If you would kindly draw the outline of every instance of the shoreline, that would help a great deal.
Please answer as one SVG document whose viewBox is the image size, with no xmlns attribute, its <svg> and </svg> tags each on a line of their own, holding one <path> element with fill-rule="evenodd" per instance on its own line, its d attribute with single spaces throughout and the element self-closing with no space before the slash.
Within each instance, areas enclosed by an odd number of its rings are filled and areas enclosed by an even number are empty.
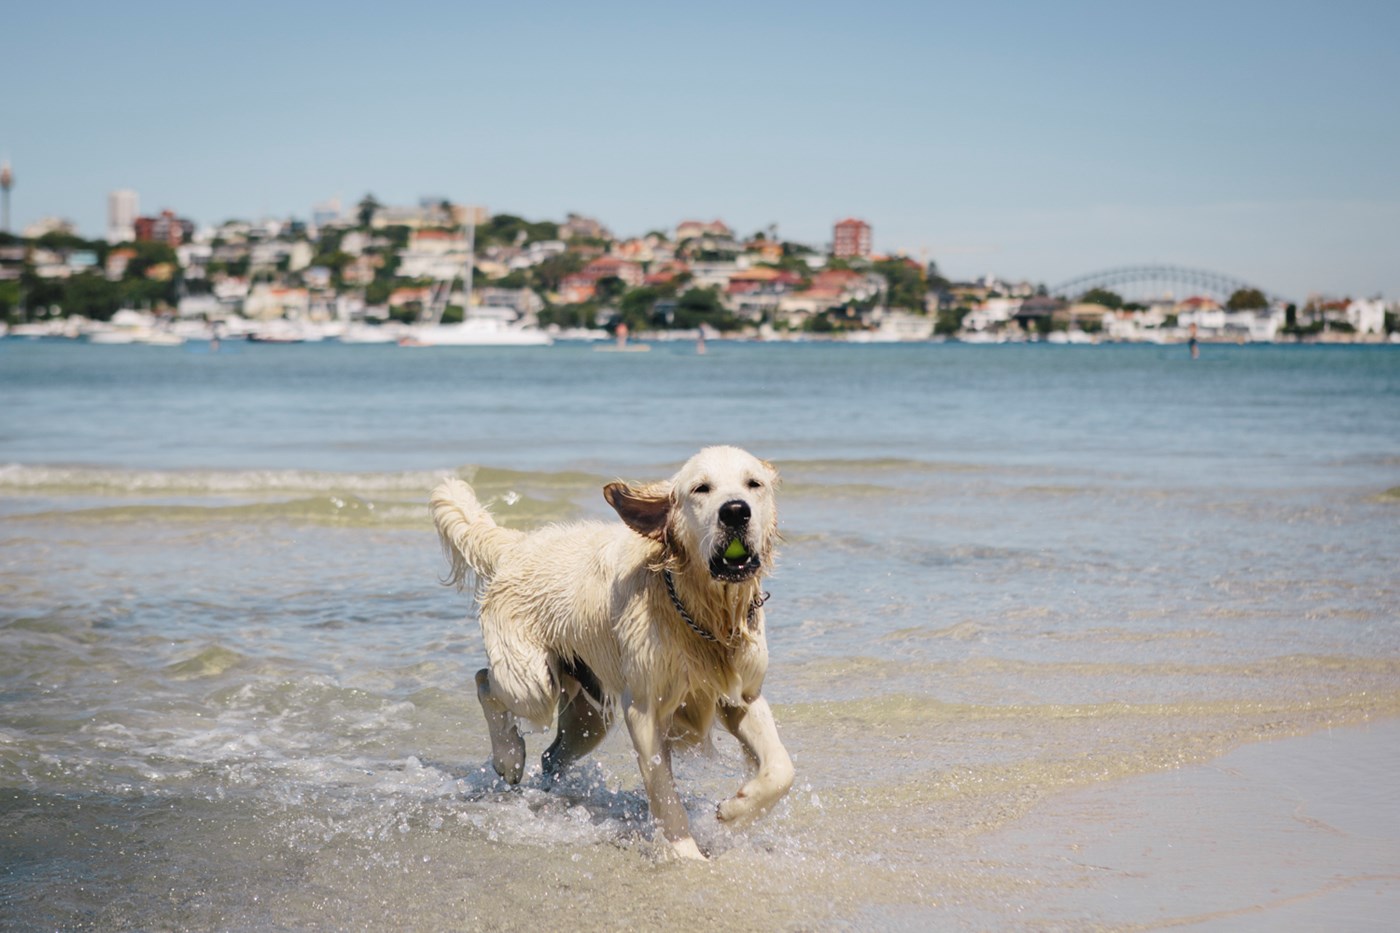
<svg viewBox="0 0 1400 933">
<path fill-rule="evenodd" d="M 243 335 L 214 338 L 207 334 L 176 335 L 170 339 L 108 341 L 91 339 L 91 333 L 67 333 L 59 329 L 43 333 L 0 331 L 0 344 L 29 344 L 158 347 L 168 349 L 190 348 L 202 352 L 210 344 L 232 346 L 261 344 L 276 345 L 318 345 L 364 347 L 391 347 L 397 349 L 547 349 L 550 344 L 466 343 L 435 346 L 387 340 L 343 340 L 337 335 L 271 340 L 249 338 Z M 1039 337 L 1013 337 L 1002 339 L 983 339 L 940 335 L 925 339 L 873 339 L 868 332 L 857 332 L 855 336 L 810 334 L 783 336 L 706 336 L 709 344 L 782 345 L 843 345 L 856 347 L 927 346 L 1010 347 L 1022 346 L 1188 348 L 1188 339 L 1135 340 L 1118 338 L 1079 340 L 1058 340 Z M 1400 332 L 1371 339 L 1294 339 L 1258 341 L 1209 336 L 1200 338 L 1199 345 L 1207 347 L 1252 348 L 1288 347 L 1371 348 L 1400 347 Z M 672 332 L 646 332 L 636 335 L 628 349 L 647 349 L 649 344 L 688 346 L 697 343 L 695 332 L 676 331 Z M 605 332 L 585 335 L 576 333 L 551 334 L 541 331 L 552 339 L 553 345 L 605 347 L 614 350 L 615 339 Z"/>
</svg>

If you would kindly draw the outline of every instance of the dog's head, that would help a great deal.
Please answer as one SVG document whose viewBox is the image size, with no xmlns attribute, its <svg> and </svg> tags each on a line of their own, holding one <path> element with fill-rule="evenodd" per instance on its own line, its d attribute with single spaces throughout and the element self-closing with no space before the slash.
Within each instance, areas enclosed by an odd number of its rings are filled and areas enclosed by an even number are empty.
<svg viewBox="0 0 1400 933">
<path fill-rule="evenodd" d="M 703 560 L 713 578 L 726 582 L 740 582 L 753 577 L 770 565 L 777 537 L 777 520 L 774 490 L 779 475 L 773 466 L 734 446 L 707 447 L 695 455 L 669 481 L 636 487 L 620 482 L 606 485 L 603 495 L 632 530 L 660 542 L 680 561 Z"/>
</svg>

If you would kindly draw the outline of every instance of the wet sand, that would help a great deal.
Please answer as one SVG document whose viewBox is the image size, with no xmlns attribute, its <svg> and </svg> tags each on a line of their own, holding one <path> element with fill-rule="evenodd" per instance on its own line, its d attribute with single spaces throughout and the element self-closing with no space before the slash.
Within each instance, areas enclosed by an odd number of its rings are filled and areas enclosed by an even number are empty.
<svg viewBox="0 0 1400 933">
<path fill-rule="evenodd" d="M 1042 929 L 1144 929 L 1381 931 L 1394 929 L 1400 905 L 1400 720 L 1394 720 L 1244 746 L 1206 764 L 1109 783 L 1053 797 L 1018 823 L 982 839 L 974 858 L 1040 882 L 1026 902 L 986 918 L 994 927 L 1012 920 L 1018 927 Z"/>
</svg>

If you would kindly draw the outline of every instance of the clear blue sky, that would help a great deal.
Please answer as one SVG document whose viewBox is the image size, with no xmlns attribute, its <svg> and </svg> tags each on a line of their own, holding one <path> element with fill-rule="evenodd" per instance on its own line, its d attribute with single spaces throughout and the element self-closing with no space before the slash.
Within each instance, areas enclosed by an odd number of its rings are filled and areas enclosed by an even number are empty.
<svg viewBox="0 0 1400 933">
<path fill-rule="evenodd" d="M 70 218 L 91 236 L 104 230 L 107 191 L 136 188 L 144 213 L 168 207 L 203 224 L 234 217 L 308 215 L 312 204 L 336 195 L 349 205 L 368 192 L 391 204 L 433 193 L 536 219 L 560 219 L 569 210 L 595 215 L 622 236 L 718 216 L 745 234 L 775 222 L 784 237 L 826 243 L 832 221 L 853 214 L 873 224 L 876 250 L 926 253 L 955 277 L 989 273 L 1050 283 L 1123 263 L 1170 262 L 1227 272 L 1296 298 L 1313 291 L 1400 298 L 1400 2 L 963 3 L 454 3 L 256 2 L 9 4 L 0 41 L 0 153 L 15 165 L 14 226 L 52 214 Z"/>
</svg>

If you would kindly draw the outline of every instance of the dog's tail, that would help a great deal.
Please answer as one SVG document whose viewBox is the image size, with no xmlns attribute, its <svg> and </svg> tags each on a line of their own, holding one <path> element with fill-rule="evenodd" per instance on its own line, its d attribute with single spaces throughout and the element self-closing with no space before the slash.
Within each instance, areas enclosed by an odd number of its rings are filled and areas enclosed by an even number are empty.
<svg viewBox="0 0 1400 933">
<path fill-rule="evenodd" d="M 450 563 L 450 575 L 444 583 L 462 588 L 472 575 L 489 580 L 506 550 L 523 536 L 522 532 L 498 526 L 489 512 L 477 499 L 471 487 L 459 479 L 450 478 L 437 487 L 429 501 L 444 551 Z"/>
</svg>

